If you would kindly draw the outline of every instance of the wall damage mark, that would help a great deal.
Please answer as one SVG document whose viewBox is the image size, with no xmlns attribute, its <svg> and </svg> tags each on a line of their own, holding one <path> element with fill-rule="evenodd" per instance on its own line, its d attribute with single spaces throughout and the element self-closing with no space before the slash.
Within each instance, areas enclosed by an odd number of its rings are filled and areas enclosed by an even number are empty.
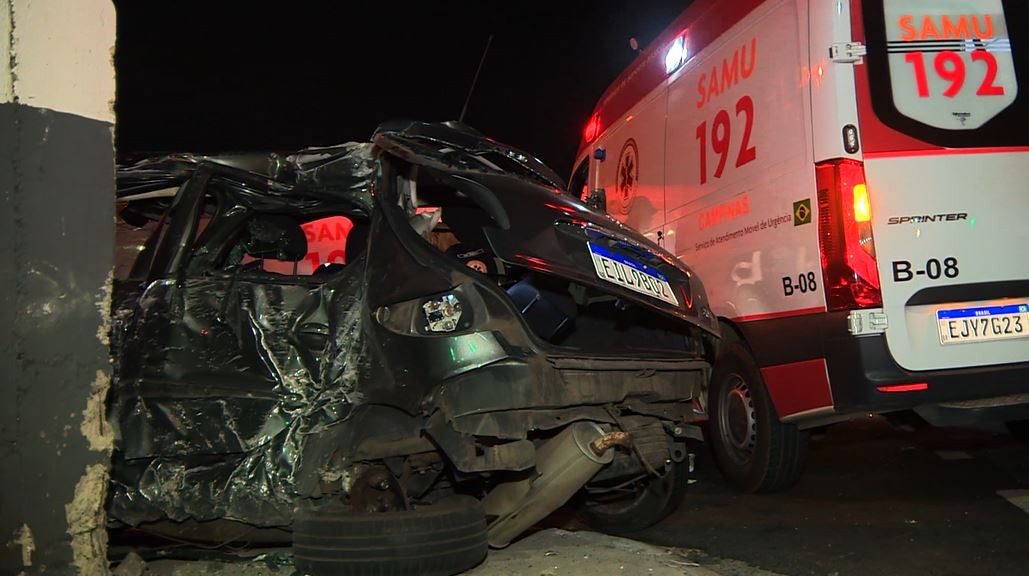
<svg viewBox="0 0 1029 576">
<path fill-rule="evenodd" d="M 88 442 L 91 450 L 110 454 L 113 448 L 114 434 L 107 421 L 105 404 L 111 380 L 108 372 L 98 369 L 94 380 L 91 385 L 91 391 L 87 399 L 86 407 L 82 413 L 83 418 L 80 425 L 80 431 Z"/>
<path fill-rule="evenodd" d="M 17 96 L 14 91 L 14 84 L 16 80 L 16 74 L 15 70 L 17 63 L 15 48 L 15 26 L 13 2 L 6 2 L 6 6 L 0 7 L 0 102 L 18 102 Z"/>
<path fill-rule="evenodd" d="M 94 464 L 88 467 L 76 485 L 73 500 L 65 506 L 68 533 L 71 537 L 73 564 L 78 570 L 81 576 L 106 576 L 110 574 L 106 557 L 107 543 L 106 518 L 104 505 L 109 475 L 107 468 L 104 464 Z"/>
<path fill-rule="evenodd" d="M 106 402 L 111 380 L 110 371 L 98 369 L 92 383 L 86 406 L 82 413 L 83 418 L 79 429 L 88 442 L 91 450 L 108 454 L 113 451 L 114 434 L 107 422 L 106 413 Z M 107 274 L 104 284 L 100 290 L 95 302 L 99 318 L 97 338 L 106 350 L 110 345 L 111 313 L 111 304 L 113 284 L 113 267 Z"/>
<path fill-rule="evenodd" d="M 32 566 L 32 555 L 36 548 L 31 528 L 26 524 L 24 524 L 18 533 L 18 538 L 11 543 L 22 547 L 22 566 L 27 567 Z"/>
<path fill-rule="evenodd" d="M 65 506 L 73 557 L 73 564 L 82 576 L 98 576 L 110 574 L 106 556 L 108 535 L 106 530 L 107 518 L 105 508 L 107 489 L 110 477 L 107 460 L 113 450 L 114 434 L 106 419 L 106 401 L 111 381 L 110 371 L 97 368 L 82 416 L 80 430 L 92 451 L 105 453 L 105 463 L 89 465 L 76 486 L 73 500 Z M 111 318 L 111 296 L 113 284 L 113 268 L 108 273 L 95 302 L 99 318 L 97 338 L 105 348 L 109 347 L 109 338 Z"/>
<path fill-rule="evenodd" d="M 113 93 L 112 96 L 108 101 L 108 110 L 109 118 L 114 119 L 117 117 L 116 108 L 117 99 Z M 109 55 L 110 69 L 115 71 L 116 54 L 117 50 L 116 45 L 112 43 L 109 50 Z M 115 128 L 113 122 L 110 130 L 112 147 L 114 147 L 115 137 Z"/>
<path fill-rule="evenodd" d="M 110 344 L 111 316 L 111 306 L 113 289 L 114 267 L 108 272 L 103 285 L 97 295 L 95 302 L 99 318 L 99 324 L 97 330 L 97 337 L 100 342 L 105 348 L 109 348 Z"/>
</svg>

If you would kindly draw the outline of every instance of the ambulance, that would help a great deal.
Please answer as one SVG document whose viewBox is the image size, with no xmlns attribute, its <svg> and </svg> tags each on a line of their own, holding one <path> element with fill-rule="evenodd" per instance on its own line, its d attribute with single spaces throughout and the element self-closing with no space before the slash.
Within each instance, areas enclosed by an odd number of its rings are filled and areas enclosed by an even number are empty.
<svg viewBox="0 0 1029 576">
<path fill-rule="evenodd" d="M 801 474 L 811 429 L 859 416 L 913 410 L 934 424 L 1024 424 L 1029 415 L 1029 34 L 1029 4 L 1021 0 L 696 0 L 606 89 L 586 125 L 568 190 L 663 245 L 700 273 L 721 323 L 722 338 L 703 406 L 709 420 L 709 440 L 721 470 L 732 483 L 749 492 L 788 488 Z"/>
</svg>

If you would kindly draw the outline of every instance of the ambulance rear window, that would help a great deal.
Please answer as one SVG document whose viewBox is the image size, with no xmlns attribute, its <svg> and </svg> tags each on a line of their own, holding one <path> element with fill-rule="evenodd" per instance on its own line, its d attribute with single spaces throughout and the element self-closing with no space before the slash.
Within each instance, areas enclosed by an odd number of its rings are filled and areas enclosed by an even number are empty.
<svg viewBox="0 0 1029 576">
<path fill-rule="evenodd" d="M 865 0 L 862 4 L 869 79 L 875 113 L 887 126 L 928 143 L 947 147 L 1024 146 L 1029 140 L 1025 128 L 1029 123 L 1029 38 L 1024 24 L 1029 21 L 1029 4 L 1023 0 Z"/>
</svg>

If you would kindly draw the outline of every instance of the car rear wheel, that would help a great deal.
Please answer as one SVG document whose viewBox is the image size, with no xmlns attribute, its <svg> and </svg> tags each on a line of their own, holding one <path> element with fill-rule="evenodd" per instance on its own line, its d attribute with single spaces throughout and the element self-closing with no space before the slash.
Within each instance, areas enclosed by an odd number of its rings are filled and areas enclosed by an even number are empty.
<svg viewBox="0 0 1029 576">
<path fill-rule="evenodd" d="M 673 463 L 662 477 L 649 477 L 636 483 L 634 491 L 621 497 L 610 495 L 582 499 L 579 511 L 584 520 L 595 529 L 612 534 L 625 534 L 645 529 L 655 524 L 669 515 L 677 509 L 688 489 L 688 460 L 677 463 Z"/>
<path fill-rule="evenodd" d="M 487 533 L 485 516 L 480 502 L 472 497 L 457 496 L 426 507 L 409 510 L 363 513 L 351 512 L 342 502 L 316 507 L 298 507 L 295 518 L 293 546 L 295 565 L 299 572 L 316 576 L 340 575 L 369 575 L 382 576 L 414 574 L 436 576 L 446 576 L 462 572 L 481 562 L 487 553 Z"/>
<path fill-rule="evenodd" d="M 790 487 L 799 479 L 807 453 L 809 434 L 793 425 L 781 422 L 765 386 L 759 369 L 746 347 L 741 342 L 730 342 L 723 346 L 716 360 L 709 389 L 708 405 L 710 420 L 710 444 L 716 460 L 725 478 L 738 488 L 748 492 L 772 492 Z"/>
</svg>

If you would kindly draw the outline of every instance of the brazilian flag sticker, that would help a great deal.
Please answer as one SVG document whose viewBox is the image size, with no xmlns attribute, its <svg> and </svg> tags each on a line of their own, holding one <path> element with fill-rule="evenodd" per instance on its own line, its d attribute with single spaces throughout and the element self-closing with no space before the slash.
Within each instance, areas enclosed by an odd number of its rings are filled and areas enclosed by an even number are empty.
<svg viewBox="0 0 1029 576">
<path fill-rule="evenodd" d="M 811 202 L 810 199 L 805 199 L 793 203 L 793 217 L 794 226 L 798 226 L 810 223 L 812 218 Z"/>
</svg>

